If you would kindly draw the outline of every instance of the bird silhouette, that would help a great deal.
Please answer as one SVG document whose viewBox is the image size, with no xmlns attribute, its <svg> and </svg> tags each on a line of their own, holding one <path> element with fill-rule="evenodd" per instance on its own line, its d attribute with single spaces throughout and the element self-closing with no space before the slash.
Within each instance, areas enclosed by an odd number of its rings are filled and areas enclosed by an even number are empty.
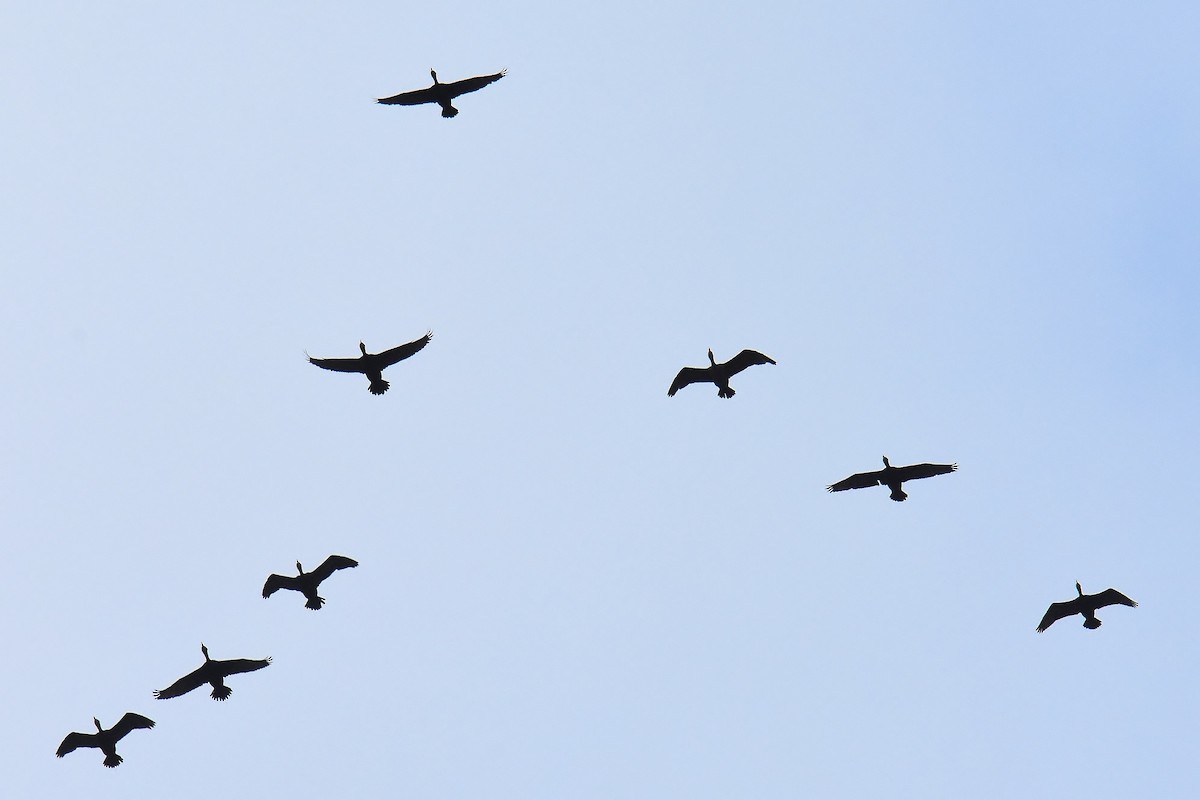
<svg viewBox="0 0 1200 800">
<path fill-rule="evenodd" d="M 1078 596 L 1072 600 L 1052 603 L 1049 607 L 1037 628 L 1037 632 L 1043 632 L 1057 620 L 1076 614 L 1082 614 L 1084 618 L 1083 627 L 1094 630 L 1103 624 L 1095 615 L 1095 610 L 1109 605 L 1118 604 L 1135 607 L 1139 604 L 1113 588 L 1091 595 L 1085 595 L 1082 591 L 1081 585 L 1077 580 L 1076 585 Z"/>
<path fill-rule="evenodd" d="M 315 570 L 305 573 L 300 562 L 296 562 L 298 576 L 269 575 L 263 587 L 262 596 L 266 599 L 279 589 L 287 589 L 301 592 L 307 599 L 306 608 L 319 611 L 325 602 L 324 598 L 317 595 L 317 587 L 337 570 L 341 569 L 357 567 L 358 561 L 340 555 L 331 555 Z"/>
<path fill-rule="evenodd" d="M 381 395 L 388 390 L 390 383 L 382 378 L 382 370 L 387 367 L 410 357 L 425 347 L 432 338 L 432 332 L 428 332 L 425 336 L 419 339 L 376 354 L 368 353 L 364 343 L 360 342 L 361 357 L 355 358 L 318 358 L 308 357 L 309 362 L 321 368 L 333 371 L 365 374 L 369 380 L 369 390 L 372 394 Z"/>
<path fill-rule="evenodd" d="M 884 470 L 855 474 L 827 487 L 829 492 L 866 488 L 881 485 L 887 486 L 891 491 L 890 498 L 898 502 L 904 501 L 908 496 L 901 488 L 902 483 L 909 480 L 925 478 L 957 471 L 957 464 L 933 464 L 927 463 L 896 467 L 891 466 L 888 458 L 883 456 Z"/>
<path fill-rule="evenodd" d="M 377 100 L 379 104 L 400 105 L 416 105 L 430 103 L 436 103 L 441 106 L 441 117 L 452 118 L 460 112 L 452 106 L 451 101 L 462 94 L 473 92 L 501 79 L 506 74 L 506 70 L 490 75 L 473 77 L 449 83 L 439 82 L 435 71 L 431 69 L 430 72 L 434 82 L 432 86 L 424 89 L 410 91 Z"/>
<path fill-rule="evenodd" d="M 155 722 L 139 714 L 128 712 L 110 729 L 104 729 L 97 718 L 92 718 L 98 732 L 94 733 L 71 732 L 65 737 L 56 752 L 56 756 L 60 758 L 80 747 L 88 747 L 99 748 L 105 756 L 103 763 L 105 767 L 114 768 L 123 762 L 123 758 L 116 753 L 116 743 L 134 729 L 149 729 L 155 727 Z"/>
<path fill-rule="evenodd" d="M 207 647 L 202 642 L 201 649 L 206 661 L 201 666 L 163 690 L 155 690 L 153 693 L 157 699 L 170 699 L 186 694 L 206 683 L 210 684 L 213 689 L 211 696 L 214 700 L 225 701 L 232 693 L 232 689 L 224 686 L 224 679 L 230 675 L 254 671 L 267 667 L 272 662 L 270 657 L 263 660 L 237 659 L 229 660 L 214 660 L 210 658 Z"/>
<path fill-rule="evenodd" d="M 763 364 L 777 364 L 774 360 L 763 354 L 753 350 L 745 349 L 725 363 L 716 363 L 711 347 L 708 351 L 710 366 L 703 368 L 685 367 L 680 370 L 668 390 L 668 397 L 673 396 L 682 388 L 690 384 L 700 382 L 712 382 L 718 387 L 718 396 L 722 398 L 731 398 L 737 393 L 729 386 L 729 378 L 751 366 Z"/>
</svg>

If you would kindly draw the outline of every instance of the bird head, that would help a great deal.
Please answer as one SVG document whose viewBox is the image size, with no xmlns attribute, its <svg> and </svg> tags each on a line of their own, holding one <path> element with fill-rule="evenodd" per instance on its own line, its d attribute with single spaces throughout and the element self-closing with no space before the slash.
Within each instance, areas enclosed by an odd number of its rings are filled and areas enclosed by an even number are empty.
<svg viewBox="0 0 1200 800">
<path fill-rule="evenodd" d="M 296 563 L 296 567 L 299 574 L 303 575 L 304 573 L 303 568 L 302 570 L 301 562 L 297 561 Z"/>
<path fill-rule="evenodd" d="M 1075 583 L 1079 596 L 1083 596 L 1083 594 L 1080 582 L 1076 581 L 1076 583 Z"/>
<path fill-rule="evenodd" d="M 715 366 L 716 363 L 713 352 L 710 347 L 707 352 L 709 360 L 711 365 Z"/>
<path fill-rule="evenodd" d="M 360 350 L 363 356 L 367 356 L 367 351 L 364 343 L 360 341 Z"/>
<path fill-rule="evenodd" d="M 98 732 L 103 730 L 101 724 L 98 719 L 94 717 L 93 720 L 95 726 Z"/>
<path fill-rule="evenodd" d="M 890 468 L 890 465 L 888 457 L 886 455 L 881 458 L 885 467 Z"/>
<path fill-rule="evenodd" d="M 202 643 L 201 648 L 202 653 L 206 661 L 212 660 L 210 659 L 207 647 Z"/>
<path fill-rule="evenodd" d="M 430 72 L 433 80 L 436 85 L 438 83 L 438 79 L 435 71 L 431 68 Z"/>
</svg>

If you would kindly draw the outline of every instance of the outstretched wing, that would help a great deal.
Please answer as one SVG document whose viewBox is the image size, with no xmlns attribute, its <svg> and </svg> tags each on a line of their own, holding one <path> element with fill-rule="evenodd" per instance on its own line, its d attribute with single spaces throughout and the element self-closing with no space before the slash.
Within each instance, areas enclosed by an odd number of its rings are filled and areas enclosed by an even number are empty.
<svg viewBox="0 0 1200 800">
<path fill-rule="evenodd" d="M 673 396 L 682 388 L 692 383 L 699 382 L 704 382 L 710 380 L 708 368 L 683 367 L 679 372 L 672 383 L 668 391 L 668 397 Z"/>
<path fill-rule="evenodd" d="M 858 473 L 853 475 L 827 487 L 827 491 L 832 492 L 872 487 L 880 484 L 883 473 L 883 470 L 864 473 Z"/>
<path fill-rule="evenodd" d="M 98 746 L 95 741 L 97 734 L 92 734 L 77 732 L 72 732 L 67 735 L 62 742 L 56 752 L 56 756 L 60 758 L 80 747 L 94 747 Z"/>
<path fill-rule="evenodd" d="M 300 590 L 297 584 L 297 577 L 293 576 L 284 576 L 276 574 L 271 574 L 265 582 L 262 592 L 262 597 L 267 598 L 280 589 Z"/>
<path fill-rule="evenodd" d="M 235 659 L 211 662 L 217 664 L 223 676 L 254 671 L 270 666 L 271 658 L 269 657 L 263 660 Z"/>
<path fill-rule="evenodd" d="M 201 666 L 163 690 L 156 690 L 152 693 L 158 699 L 169 699 L 183 695 L 197 688 L 208 681 L 205 676 L 205 667 Z"/>
<path fill-rule="evenodd" d="M 437 102 L 437 98 L 432 87 L 423 89 L 410 91 L 401 93 L 390 97 L 377 99 L 377 103 L 384 104 L 407 105 L 414 105 Z"/>
<path fill-rule="evenodd" d="M 1075 600 L 1052 603 L 1039 624 L 1037 628 L 1037 632 L 1043 632 L 1057 620 L 1080 613 L 1078 599 Z"/>
<path fill-rule="evenodd" d="M 1139 604 L 1112 587 L 1102 592 L 1093 595 L 1094 601 L 1094 608 L 1099 608 L 1115 604 L 1120 604 L 1135 607 Z"/>
<path fill-rule="evenodd" d="M 358 562 L 350 558 L 339 555 L 331 555 L 318 567 L 312 571 L 313 575 L 317 576 L 318 582 L 322 582 L 328 578 L 335 571 L 341 569 L 357 567 Z"/>
<path fill-rule="evenodd" d="M 127 712 L 113 727 L 111 730 L 115 735 L 118 740 L 124 737 L 131 731 L 135 729 L 149 729 L 155 727 L 155 722 L 144 716 L 131 712 Z"/>
<path fill-rule="evenodd" d="M 452 91 L 452 97 L 456 97 L 466 93 L 474 92 L 484 87 L 501 79 L 506 73 L 506 69 L 500 72 L 492 75 L 472 77 L 451 83 L 445 85 Z"/>
<path fill-rule="evenodd" d="M 364 372 L 361 358 L 328 358 L 322 359 L 309 356 L 308 359 L 310 363 L 324 369 L 341 372 Z"/>
<path fill-rule="evenodd" d="M 380 359 L 379 370 L 410 357 L 425 347 L 433 337 L 431 331 L 419 339 L 382 352 L 376 355 Z"/>
<path fill-rule="evenodd" d="M 924 463 L 895 468 L 894 475 L 898 480 L 902 481 L 925 478 L 957 471 L 957 464 L 938 464 Z"/>
<path fill-rule="evenodd" d="M 730 376 L 734 375 L 753 365 L 768 364 L 777 364 L 774 360 L 767 356 L 754 350 L 745 349 L 725 363 Z"/>
</svg>

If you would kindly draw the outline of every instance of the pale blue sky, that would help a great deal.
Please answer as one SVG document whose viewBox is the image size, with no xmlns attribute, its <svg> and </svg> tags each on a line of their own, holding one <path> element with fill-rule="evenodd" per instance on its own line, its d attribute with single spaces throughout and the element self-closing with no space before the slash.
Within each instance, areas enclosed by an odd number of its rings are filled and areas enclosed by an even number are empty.
<svg viewBox="0 0 1200 800">
<path fill-rule="evenodd" d="M 0 30 L 2 327 L 8 406 L 0 518 L 12 566 L 0 589 L 6 645 L 6 797 L 750 798 L 1195 797 L 1199 651 L 1193 614 L 1197 357 L 1200 11 L 1191 3 L 704 3 L 170 4 L 13 3 Z M 217 658 L 274 656 L 270 669 L 233 679 L 230 701 L 150 696 L 199 664 L 202 640 Z M 959 473 L 913 484 L 903 505 L 880 490 L 826 495 L 824 485 L 878 465 L 883 453 L 897 462 L 958 461 Z M 407 342 L 433 329 L 430 347 L 386 373 L 393 390 L 373 398 L 364 378 L 321 372 L 304 361 Z M 444 81 L 508 68 L 508 78 L 456 103 L 461 114 L 375 105 L 374 98 L 425 86 L 432 66 Z M 265 576 L 333 553 L 362 562 L 322 587 L 328 606 L 312 614 L 298 595 L 258 596 Z M 736 376 L 733 401 L 699 386 L 665 397 L 677 369 L 704 363 L 708 346 L 722 360 L 749 346 L 779 361 Z M 105 771 L 97 750 L 52 757 L 63 735 L 128 711 L 158 720 L 120 743 L 125 765 Z M 1049 602 L 1071 598 L 1076 579 L 1090 592 L 1115 585 L 1142 605 L 1103 610 L 1097 632 L 1070 620 L 1033 632 Z"/>
</svg>

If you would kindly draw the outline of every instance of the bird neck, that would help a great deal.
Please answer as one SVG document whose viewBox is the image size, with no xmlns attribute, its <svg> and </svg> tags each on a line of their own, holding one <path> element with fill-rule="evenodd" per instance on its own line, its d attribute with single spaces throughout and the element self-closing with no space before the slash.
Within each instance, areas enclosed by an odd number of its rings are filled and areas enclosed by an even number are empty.
<svg viewBox="0 0 1200 800">
<path fill-rule="evenodd" d="M 710 348 L 708 351 L 708 358 L 710 362 L 710 366 L 716 366 L 716 362 L 713 353 Z"/>
</svg>

